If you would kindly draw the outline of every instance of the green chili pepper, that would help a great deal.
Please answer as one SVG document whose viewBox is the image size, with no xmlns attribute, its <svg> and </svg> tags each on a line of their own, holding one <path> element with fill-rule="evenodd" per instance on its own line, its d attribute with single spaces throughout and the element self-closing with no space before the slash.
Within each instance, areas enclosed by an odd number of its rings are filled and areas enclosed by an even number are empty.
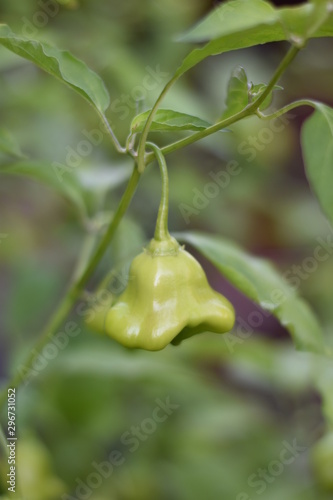
<svg viewBox="0 0 333 500">
<path fill-rule="evenodd" d="M 162 195 L 154 237 L 145 250 L 132 261 L 127 287 L 111 307 L 107 307 L 95 317 L 90 326 L 100 331 L 102 330 L 120 343 L 127 347 L 144 349 L 153 351 L 162 349 L 170 343 L 178 344 L 183 340 L 196 334 L 208 331 L 219 333 L 226 333 L 232 329 L 235 319 L 234 308 L 226 298 L 212 289 L 201 266 L 168 232 L 168 181 L 167 170 L 164 158 L 157 146 L 147 143 L 154 152 L 160 165 L 163 182 Z"/>
</svg>

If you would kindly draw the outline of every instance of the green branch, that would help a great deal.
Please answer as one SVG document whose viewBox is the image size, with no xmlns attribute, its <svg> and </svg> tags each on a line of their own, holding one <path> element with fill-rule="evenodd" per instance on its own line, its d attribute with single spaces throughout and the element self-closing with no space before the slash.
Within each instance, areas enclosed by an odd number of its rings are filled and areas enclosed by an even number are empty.
<svg viewBox="0 0 333 500">
<path fill-rule="evenodd" d="M 297 100 L 270 114 L 266 115 L 259 110 L 258 109 L 256 113 L 259 118 L 266 120 L 277 118 L 282 115 L 298 107 L 303 106 L 310 106 L 314 108 L 316 108 L 316 101 L 314 101 L 306 99 L 301 99 L 303 100 Z"/>
<path fill-rule="evenodd" d="M 152 149 L 159 165 L 161 174 L 162 182 L 162 193 L 161 198 L 155 230 L 154 239 L 158 241 L 163 241 L 170 237 L 168 229 L 168 216 L 169 194 L 169 186 L 167 166 L 163 155 L 158 147 L 154 143 L 147 142 L 146 145 L 151 149 Z"/>
<path fill-rule="evenodd" d="M 297 46 L 292 46 L 289 50 L 277 69 L 274 74 L 269 83 L 264 91 L 257 100 L 252 103 L 252 104 L 257 110 L 271 92 L 278 81 L 287 68 L 291 63 L 302 48 Z"/>
<path fill-rule="evenodd" d="M 300 47 L 292 46 L 282 61 L 272 77 L 264 92 L 252 103 L 247 106 L 240 112 L 226 119 L 220 121 L 202 131 L 196 133 L 162 148 L 160 149 L 164 155 L 168 154 L 198 141 L 212 134 L 237 122 L 246 117 L 257 113 L 261 104 L 271 92 L 281 76 L 296 56 L 300 50 Z M 144 153 L 145 150 L 144 142 L 148 136 L 150 124 L 152 123 L 154 114 L 156 112 L 158 105 L 165 93 L 170 87 L 170 83 L 176 81 L 172 79 L 163 91 L 151 112 L 147 120 L 144 131 L 145 135 L 144 137 L 142 132 L 138 155 L 140 154 L 140 146 Z M 145 159 L 145 166 L 154 160 L 154 153 L 149 153 Z M 148 124 L 149 117 L 152 117 L 149 123 Z"/>
<path fill-rule="evenodd" d="M 179 76 L 175 75 L 165 86 L 162 91 L 155 103 L 149 114 L 143 130 L 141 135 L 139 144 L 138 149 L 137 159 L 138 163 L 138 169 L 141 174 L 143 172 L 146 164 L 145 161 L 145 153 L 146 143 L 148 136 L 149 131 L 155 115 L 158 108 L 163 99 L 168 91 L 177 80 L 178 80 Z"/>
<path fill-rule="evenodd" d="M 250 105 L 240 112 L 209 127 L 204 130 L 198 132 L 191 135 L 187 137 L 162 148 L 161 149 L 162 154 L 166 155 L 200 140 L 216 132 L 229 126 L 254 113 L 250 106 Z M 152 162 L 154 158 L 154 153 L 150 153 L 146 155 L 146 165 Z"/>
<path fill-rule="evenodd" d="M 125 154 L 127 152 L 126 148 L 122 147 L 115 134 L 112 128 L 105 115 L 104 114 L 99 112 L 100 117 L 101 117 L 103 122 L 116 150 L 121 154 Z"/>
<path fill-rule="evenodd" d="M 80 291 L 91 276 L 96 267 L 109 245 L 132 199 L 138 185 L 140 179 L 140 175 L 136 165 L 135 165 L 130 179 L 113 218 L 104 237 L 100 243 L 91 259 L 91 260 L 85 271 L 74 287 L 76 296 L 79 289 Z"/>
</svg>

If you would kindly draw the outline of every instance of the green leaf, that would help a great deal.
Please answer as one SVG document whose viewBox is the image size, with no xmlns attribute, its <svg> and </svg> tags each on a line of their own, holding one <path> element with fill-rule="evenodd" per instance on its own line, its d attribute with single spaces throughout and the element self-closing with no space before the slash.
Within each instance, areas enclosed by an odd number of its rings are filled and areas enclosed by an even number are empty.
<svg viewBox="0 0 333 500">
<path fill-rule="evenodd" d="M 239 65 L 232 73 L 228 83 L 228 89 L 226 101 L 226 110 L 222 113 L 221 119 L 225 119 L 242 111 L 247 105 L 260 97 L 267 87 L 267 84 L 259 84 L 255 85 L 249 83 L 245 70 Z M 261 105 L 259 110 L 264 110 L 271 104 L 273 96 L 273 92 L 270 93 Z M 281 89 L 283 88 L 275 84 L 273 90 Z"/>
<path fill-rule="evenodd" d="M 178 39 L 181 41 L 188 42 L 200 42 L 217 39 L 221 37 L 244 32 L 250 29 L 269 24 L 274 25 L 277 19 L 277 13 L 273 6 L 269 3 L 263 0 L 233 0 L 222 4 L 211 12 L 201 21 L 195 26 Z"/>
<path fill-rule="evenodd" d="M 187 130 L 198 131 L 203 130 L 210 126 L 210 123 L 197 117 L 167 109 L 159 109 L 156 114 L 150 130 L 154 131 L 174 131 Z M 131 123 L 131 129 L 132 133 L 141 132 L 143 129 L 149 114 L 150 110 L 147 111 L 136 116 Z"/>
<path fill-rule="evenodd" d="M 323 353 L 324 348 L 321 328 L 309 307 L 295 292 L 267 260 L 251 256 L 246 253 L 233 243 L 220 237 L 194 232 L 177 233 L 178 238 L 190 244 L 200 251 L 206 258 L 210 260 L 233 285 L 256 303 L 276 316 L 279 320 L 290 332 L 297 349 L 307 351 Z"/>
<path fill-rule="evenodd" d="M 294 35 L 302 36 L 306 38 L 310 37 L 333 36 L 333 22 L 331 4 L 330 0 L 307 3 L 294 7 L 275 8 L 271 3 L 265 0 L 232 0 L 222 4 L 191 29 L 179 38 L 180 41 L 189 42 L 201 42 L 218 39 L 238 33 L 243 39 L 239 40 L 240 45 L 244 43 L 248 32 L 257 36 L 258 43 L 265 43 L 269 33 L 273 36 L 284 36 L 284 39 L 289 39 Z M 265 31 L 265 27 L 270 27 L 269 31 Z M 263 27 L 263 34 L 259 33 Z"/>
<path fill-rule="evenodd" d="M 232 73 L 228 83 L 228 89 L 226 101 L 226 109 L 223 113 L 221 118 L 225 119 L 236 114 L 241 111 L 247 106 L 249 102 L 248 85 L 248 81 L 246 73 L 244 69 L 239 65 Z"/>
<path fill-rule="evenodd" d="M 98 111 L 102 113 L 108 108 L 110 101 L 109 95 L 101 78 L 84 64 L 84 63 L 73 56 L 70 52 L 60 50 L 47 44 L 25 38 L 15 34 L 7 25 L 0 24 L 0 43 L 8 49 L 18 55 L 34 63 L 46 72 L 59 79 L 77 92 L 91 103 Z"/>
<path fill-rule="evenodd" d="M 4 129 L 0 129 L 0 152 L 2 152 L 10 156 L 22 159 L 24 156 L 21 151 L 18 143 L 8 131 Z"/>
<path fill-rule="evenodd" d="M 86 209 L 82 190 L 74 171 L 62 179 L 60 179 L 54 167 L 45 163 L 28 161 L 0 167 L 0 174 L 24 176 L 43 183 L 62 195 L 74 205 L 82 216 L 86 216 Z"/>
<path fill-rule="evenodd" d="M 333 19 L 331 2 L 326 0 L 320 0 L 317 2 L 311 2 L 295 8 L 291 7 L 283 8 L 278 10 L 280 21 L 289 36 L 289 39 L 297 40 L 308 39 L 315 37 L 333 36 Z"/>
<path fill-rule="evenodd" d="M 189 53 L 175 73 L 175 77 L 179 78 L 182 75 L 187 71 L 208 57 L 243 48 L 251 47 L 260 43 L 264 43 L 282 40 L 286 39 L 283 33 L 279 37 L 273 33 L 269 27 L 263 26 L 260 31 L 260 35 L 258 35 L 256 29 L 252 29 L 247 32 L 246 36 L 241 36 L 238 34 L 233 34 L 222 37 L 208 43 L 202 48 L 195 49 Z M 259 41 L 260 39 L 265 41 Z"/>
<path fill-rule="evenodd" d="M 193 50 L 184 60 L 176 73 L 177 78 L 207 57 L 238 49 L 250 47 L 255 45 L 284 40 L 295 41 L 301 43 L 301 39 L 305 40 L 309 37 L 333 36 L 333 13 L 325 9 L 325 18 L 322 14 L 322 6 L 309 3 L 297 7 L 275 8 L 268 2 L 264 0 L 233 0 L 221 5 L 179 39 L 185 42 L 209 42 L 202 48 Z"/>
<path fill-rule="evenodd" d="M 302 130 L 301 138 L 303 155 L 305 164 L 306 172 L 310 185 L 318 198 L 322 208 L 333 225 L 333 198 L 332 194 L 333 178 L 333 109 L 326 105 L 315 102 L 316 110 L 304 124 Z"/>
</svg>

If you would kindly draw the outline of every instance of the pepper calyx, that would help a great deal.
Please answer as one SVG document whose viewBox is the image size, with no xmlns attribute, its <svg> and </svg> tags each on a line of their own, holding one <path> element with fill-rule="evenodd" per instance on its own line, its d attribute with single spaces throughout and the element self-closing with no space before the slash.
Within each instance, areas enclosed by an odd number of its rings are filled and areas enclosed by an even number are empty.
<svg viewBox="0 0 333 500">
<path fill-rule="evenodd" d="M 177 255 L 182 247 L 179 244 L 176 239 L 168 235 L 168 237 L 164 239 L 160 240 L 153 238 L 148 245 L 143 251 L 153 257 L 160 256 L 173 255 Z"/>
</svg>

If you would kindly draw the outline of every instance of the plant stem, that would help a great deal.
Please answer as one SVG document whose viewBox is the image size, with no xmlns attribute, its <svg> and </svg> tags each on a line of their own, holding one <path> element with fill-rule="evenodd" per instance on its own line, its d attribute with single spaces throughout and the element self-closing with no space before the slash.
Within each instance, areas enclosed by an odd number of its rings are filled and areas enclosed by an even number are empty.
<svg viewBox="0 0 333 500">
<path fill-rule="evenodd" d="M 281 62 L 270 81 L 265 90 L 257 100 L 252 103 L 255 109 L 258 109 L 263 102 L 273 89 L 275 85 L 278 81 L 282 75 L 301 49 L 301 48 L 295 45 L 290 47 L 290 48 L 286 55 Z"/>
<path fill-rule="evenodd" d="M 314 108 L 316 108 L 317 101 L 314 101 L 306 99 L 301 99 L 303 100 L 298 100 L 293 102 L 274 112 L 270 114 L 266 115 L 258 110 L 257 109 L 257 114 L 259 118 L 266 120 L 270 120 L 271 119 L 276 118 L 298 107 L 303 106 L 310 106 Z"/>
<path fill-rule="evenodd" d="M 162 181 L 162 193 L 161 198 L 155 230 L 154 239 L 158 241 L 162 241 L 166 239 L 170 236 L 168 229 L 168 214 L 169 192 L 169 187 L 167 167 L 164 156 L 159 148 L 153 143 L 147 142 L 146 146 L 153 150 L 155 156 L 158 162 L 160 169 Z"/>
<path fill-rule="evenodd" d="M 98 235 L 97 231 L 89 231 L 82 243 L 81 250 L 80 254 L 79 254 L 77 262 L 72 275 L 71 282 L 76 282 L 84 271 L 96 244 L 97 238 L 98 240 Z"/>
<path fill-rule="evenodd" d="M 226 119 L 222 120 L 202 131 L 200 131 L 187 137 L 162 148 L 161 152 L 165 155 L 175 151 L 200 140 L 224 128 L 233 124 L 246 117 L 256 113 L 262 103 L 270 93 L 281 76 L 300 50 L 300 47 L 292 46 L 280 64 L 270 81 L 265 90 L 257 100 L 247 106 L 240 112 Z M 153 121 L 153 117 L 157 109 L 159 103 L 171 85 L 177 79 L 172 79 L 163 90 L 159 98 L 156 102 L 147 120 L 144 131 L 146 136 L 142 133 L 138 154 L 140 154 L 140 148 L 144 150 L 144 146 L 143 141 L 145 141 L 148 135 L 150 125 Z M 154 154 L 151 153 L 146 156 L 145 165 L 149 164 L 154 159 Z"/>
<path fill-rule="evenodd" d="M 235 123 L 244 118 L 253 114 L 253 110 L 249 107 L 245 107 L 242 111 L 207 128 L 206 129 L 193 134 L 187 137 L 162 148 L 161 149 L 162 154 L 165 155 L 173 152 L 184 147 L 200 140 L 222 129 Z M 146 157 L 146 165 L 152 162 L 154 158 L 154 153 L 149 153 Z"/>
<path fill-rule="evenodd" d="M 129 182 L 107 231 L 95 251 L 87 267 L 79 279 L 69 288 L 65 297 L 44 329 L 39 340 L 21 368 L 14 376 L 0 396 L 0 409 L 5 402 L 8 388 L 16 388 L 22 383 L 36 356 L 53 337 L 57 330 L 62 324 L 70 312 L 79 296 L 84 286 L 92 274 L 110 243 L 132 199 L 139 181 L 140 175 L 136 165 L 135 165 Z"/>
<path fill-rule="evenodd" d="M 158 108 L 161 102 L 168 91 L 176 81 L 177 81 L 179 77 L 178 75 L 174 75 L 172 79 L 166 84 L 150 112 L 141 135 L 139 144 L 138 149 L 138 154 L 137 158 L 138 164 L 138 169 L 141 174 L 143 172 L 146 165 L 145 162 L 145 151 L 146 143 L 151 124 Z"/>
<path fill-rule="evenodd" d="M 243 111 L 228 118 L 204 130 L 162 148 L 161 149 L 161 154 L 166 155 L 193 143 L 215 132 L 231 125 L 239 121 L 243 118 L 253 114 L 252 104 L 251 107 L 246 107 Z M 295 108 L 302 106 L 310 106 L 314 108 L 316 107 L 316 101 L 304 99 L 303 100 L 299 100 L 289 104 L 278 110 L 268 115 L 263 114 L 257 108 L 256 113 L 259 118 L 269 120 L 280 116 Z M 149 153 L 146 157 L 146 165 L 152 162 L 154 158 L 153 154 Z"/>
<path fill-rule="evenodd" d="M 91 259 L 90 262 L 85 271 L 74 287 L 75 289 L 80 291 L 91 276 L 97 265 L 104 254 L 112 239 L 116 230 L 118 227 L 133 197 L 140 179 L 140 175 L 136 165 L 135 165 L 130 179 L 113 218 L 109 226 L 107 231 Z"/>
<path fill-rule="evenodd" d="M 126 152 L 126 148 L 122 147 L 115 134 L 111 126 L 106 117 L 103 113 L 99 113 L 106 128 L 110 136 L 114 146 L 118 153 L 125 154 Z"/>
</svg>

